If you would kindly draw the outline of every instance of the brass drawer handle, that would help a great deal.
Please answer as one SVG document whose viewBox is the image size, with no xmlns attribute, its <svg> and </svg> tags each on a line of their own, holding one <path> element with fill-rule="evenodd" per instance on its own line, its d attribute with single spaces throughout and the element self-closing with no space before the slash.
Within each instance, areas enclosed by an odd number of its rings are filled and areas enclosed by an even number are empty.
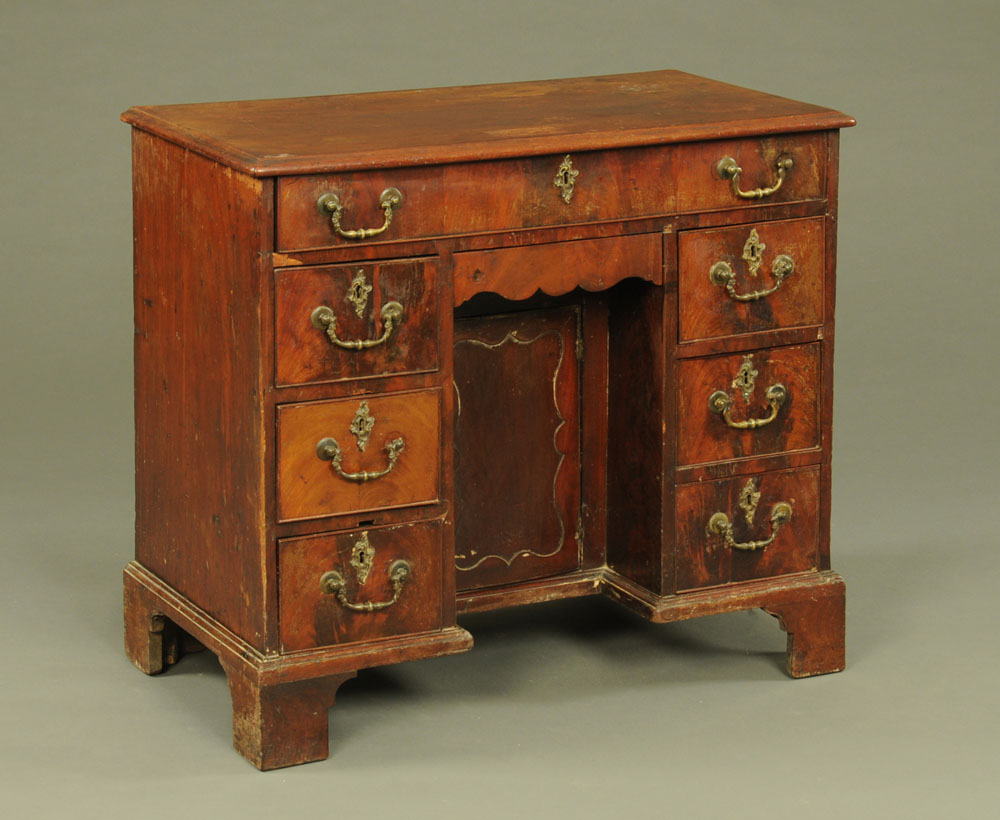
<svg viewBox="0 0 1000 820">
<path fill-rule="evenodd" d="M 342 467 L 342 451 L 338 442 L 333 438 L 328 437 L 320 440 L 316 446 L 316 453 L 318 458 L 331 461 L 333 468 L 338 475 L 345 480 L 362 483 L 382 477 L 391 472 L 396 465 L 398 459 L 405 446 L 404 438 L 400 437 L 389 441 L 384 448 L 389 457 L 388 466 L 380 471 L 363 471 L 355 473 L 346 473 Z"/>
<path fill-rule="evenodd" d="M 741 542 L 736 542 L 733 533 L 733 525 L 725 513 L 717 512 L 712 515 L 708 523 L 708 530 L 710 534 L 723 536 L 727 547 L 737 550 L 746 551 L 762 550 L 771 544 L 777 537 L 783 524 L 787 523 L 792 518 L 792 508 L 789 503 L 782 501 L 775 504 L 772 508 L 770 519 L 772 528 L 770 537 L 764 540 Z"/>
<path fill-rule="evenodd" d="M 375 339 L 363 340 L 342 340 L 337 336 L 335 315 L 332 309 L 327 306 L 320 306 L 314 309 L 309 319 L 314 327 L 324 331 L 330 343 L 340 348 L 350 350 L 360 350 L 372 348 L 386 343 L 401 322 L 404 309 L 400 302 L 390 301 L 381 308 L 381 316 L 383 323 L 382 335 Z"/>
<path fill-rule="evenodd" d="M 385 216 L 384 224 L 378 228 L 361 228 L 350 230 L 346 230 L 341 227 L 341 219 L 344 207 L 337 193 L 328 193 L 321 196 L 316 203 L 321 214 L 330 216 L 332 225 L 337 234 L 346 239 L 366 239 L 383 233 L 391 224 L 394 210 L 400 207 L 402 202 L 402 194 L 398 189 L 391 187 L 384 190 L 380 195 L 379 204 L 383 209 Z"/>
<path fill-rule="evenodd" d="M 769 415 L 763 418 L 734 421 L 731 416 L 732 407 L 734 402 L 732 396 L 721 390 L 714 391 L 709 398 L 709 407 L 712 412 L 721 415 L 729 427 L 742 430 L 749 429 L 756 429 L 767 425 L 774 421 L 787 397 L 787 390 L 782 384 L 777 383 L 770 386 L 765 393 L 770 409 Z"/>
<path fill-rule="evenodd" d="M 794 163 L 791 157 L 785 156 L 778 159 L 776 164 L 777 172 L 777 178 L 774 184 L 769 187 L 744 191 L 739 188 L 739 178 L 742 173 L 742 169 L 733 157 L 727 156 L 718 161 L 715 171 L 721 179 L 731 179 L 732 188 L 735 195 L 743 199 L 748 199 L 752 200 L 765 198 L 774 194 L 782 187 L 787 171 L 793 167 Z"/>
<path fill-rule="evenodd" d="M 324 594 L 335 595 L 340 605 L 346 609 L 357 612 L 373 612 L 387 609 L 393 605 L 399 600 L 404 585 L 411 575 L 411 568 L 409 563 L 401 558 L 392 563 L 389 569 L 389 577 L 393 587 L 393 595 L 390 600 L 378 602 L 352 602 L 347 599 L 346 588 L 346 582 L 343 576 L 335 570 L 324 573 L 320 580 L 320 585 Z"/>
<path fill-rule="evenodd" d="M 794 262 L 791 257 L 783 254 L 776 257 L 772 265 L 772 274 L 776 283 L 771 288 L 742 294 L 736 292 L 735 283 L 735 274 L 731 266 L 726 261 L 718 261 L 711 268 L 709 272 L 710 281 L 715 285 L 724 286 L 730 298 L 740 302 L 746 302 L 759 300 L 777 291 L 781 286 L 785 278 L 794 271 Z"/>
</svg>

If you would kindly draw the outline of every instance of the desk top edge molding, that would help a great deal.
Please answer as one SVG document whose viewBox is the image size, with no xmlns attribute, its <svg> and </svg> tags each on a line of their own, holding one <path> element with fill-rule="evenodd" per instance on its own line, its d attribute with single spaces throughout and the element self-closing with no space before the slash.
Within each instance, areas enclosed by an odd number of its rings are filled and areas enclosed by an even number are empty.
<svg viewBox="0 0 1000 820">
<path fill-rule="evenodd" d="M 262 177 L 476 161 L 487 155 L 492 159 L 836 129 L 855 125 L 855 119 L 838 111 L 671 70 L 573 79 L 263 100 L 132 107 L 121 116 L 124 122 L 250 175 Z M 389 109 L 406 121 L 386 128 L 384 115 Z"/>
</svg>

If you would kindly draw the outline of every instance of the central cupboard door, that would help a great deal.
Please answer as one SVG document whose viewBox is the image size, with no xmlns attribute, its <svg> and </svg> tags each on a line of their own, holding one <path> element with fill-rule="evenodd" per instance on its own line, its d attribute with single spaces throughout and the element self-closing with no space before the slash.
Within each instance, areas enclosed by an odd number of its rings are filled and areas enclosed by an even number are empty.
<svg viewBox="0 0 1000 820">
<path fill-rule="evenodd" d="M 577 344 L 581 316 L 577 305 L 550 309 L 457 320 L 455 326 L 454 379 L 456 395 L 455 454 L 455 521 L 457 589 L 466 590 L 509 584 L 575 570 L 580 566 L 577 526 L 580 510 L 580 398 Z"/>
</svg>

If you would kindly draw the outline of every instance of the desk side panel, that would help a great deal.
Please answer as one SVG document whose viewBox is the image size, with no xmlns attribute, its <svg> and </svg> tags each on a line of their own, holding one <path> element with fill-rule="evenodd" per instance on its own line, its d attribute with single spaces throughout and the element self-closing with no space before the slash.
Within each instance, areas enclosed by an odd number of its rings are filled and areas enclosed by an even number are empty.
<svg viewBox="0 0 1000 820">
<path fill-rule="evenodd" d="M 828 132 L 828 143 L 827 184 L 829 209 L 825 234 L 826 242 L 826 277 L 824 338 L 822 350 L 822 384 L 823 402 L 821 410 L 821 425 L 822 461 L 820 490 L 819 551 L 819 569 L 827 570 L 831 569 L 830 546 L 830 531 L 832 507 L 832 460 L 835 320 L 839 178 L 839 131 Z"/>
<path fill-rule="evenodd" d="M 270 248 L 272 229 L 272 183 L 252 178 L 135 129 L 133 135 L 136 489 L 136 559 L 189 600 L 255 646 L 262 647 L 265 633 L 264 587 L 265 521 L 263 378 L 261 350 L 261 293 L 263 250 Z"/>
</svg>

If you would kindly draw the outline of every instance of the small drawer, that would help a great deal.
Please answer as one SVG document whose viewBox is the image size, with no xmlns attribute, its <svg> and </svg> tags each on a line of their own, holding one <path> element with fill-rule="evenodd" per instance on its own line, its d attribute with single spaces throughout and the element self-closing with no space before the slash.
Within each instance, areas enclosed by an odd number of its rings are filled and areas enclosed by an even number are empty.
<svg viewBox="0 0 1000 820">
<path fill-rule="evenodd" d="M 682 360 L 679 365 L 678 412 L 678 465 L 700 464 L 814 448 L 819 447 L 819 423 L 820 343 L 763 350 L 752 353 Z"/>
<path fill-rule="evenodd" d="M 440 389 L 416 391 L 278 406 L 277 414 L 278 462 L 277 488 L 279 519 L 285 521 L 437 502 L 440 476 Z"/>
<path fill-rule="evenodd" d="M 397 374 L 435 371 L 438 366 L 438 323 L 436 274 L 436 259 L 411 260 L 324 267 L 280 269 L 275 273 L 276 381 L 279 386 Z"/>
<path fill-rule="evenodd" d="M 680 306 L 679 336 L 681 342 L 779 329 L 822 324 L 824 317 L 825 247 L 824 218 L 812 218 L 680 233 L 678 282 Z"/>
<path fill-rule="evenodd" d="M 627 277 L 636 277 L 660 285 L 663 277 L 662 248 L 662 233 L 620 236 L 480 251 L 461 252 L 454 255 L 454 304 L 460 305 L 479 292 L 490 291 L 511 300 L 525 300 L 540 291 L 551 296 L 563 295 L 577 287 L 590 291 L 605 290 Z"/>
<path fill-rule="evenodd" d="M 823 198 L 826 190 L 827 140 L 825 133 L 797 133 L 762 138 L 710 141 L 679 146 L 675 165 L 676 197 L 676 212 L 727 209 L 757 204 L 765 205 Z M 740 170 L 734 179 L 720 170 L 727 160 L 733 160 L 730 166 Z"/>
<path fill-rule="evenodd" d="M 441 629 L 442 616 L 443 564 L 440 521 L 434 521 L 280 540 L 278 545 L 279 617 L 282 648 L 285 652 Z"/>
<path fill-rule="evenodd" d="M 676 579 L 679 591 L 815 570 L 817 566 L 819 523 L 819 467 L 813 467 L 723 480 L 679 485 L 676 496 L 677 528 Z"/>
</svg>

